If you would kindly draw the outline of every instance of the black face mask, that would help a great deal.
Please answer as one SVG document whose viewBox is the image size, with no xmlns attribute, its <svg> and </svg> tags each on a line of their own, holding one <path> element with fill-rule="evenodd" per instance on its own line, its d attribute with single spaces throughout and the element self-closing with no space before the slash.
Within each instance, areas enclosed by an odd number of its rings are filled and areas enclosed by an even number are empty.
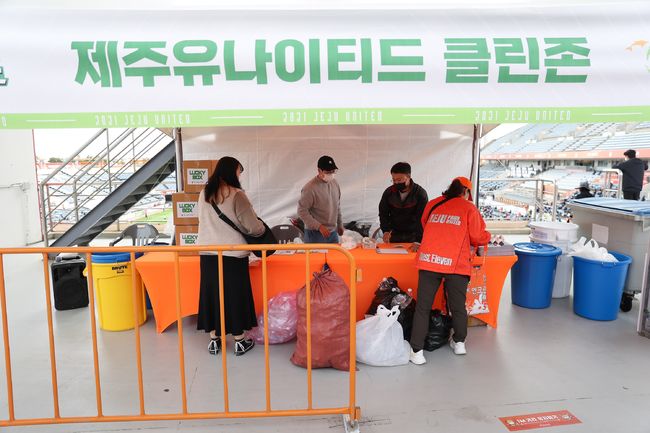
<svg viewBox="0 0 650 433">
<path fill-rule="evenodd" d="M 407 189 L 407 185 L 404 181 L 404 183 L 398 183 L 394 184 L 396 188 L 399 192 L 403 192 Z"/>
</svg>

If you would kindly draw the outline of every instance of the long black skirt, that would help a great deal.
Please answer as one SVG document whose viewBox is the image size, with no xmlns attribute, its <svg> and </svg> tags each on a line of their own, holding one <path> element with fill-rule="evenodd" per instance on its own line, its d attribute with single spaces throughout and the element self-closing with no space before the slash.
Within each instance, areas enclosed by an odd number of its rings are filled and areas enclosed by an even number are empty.
<svg viewBox="0 0 650 433">
<path fill-rule="evenodd" d="M 239 335 L 257 326 L 254 302 L 250 280 L 248 257 L 238 258 L 223 256 L 224 309 L 225 319 L 225 334 Z M 197 330 L 215 331 L 219 336 L 221 332 L 219 286 L 218 255 L 200 255 L 200 292 Z"/>
</svg>

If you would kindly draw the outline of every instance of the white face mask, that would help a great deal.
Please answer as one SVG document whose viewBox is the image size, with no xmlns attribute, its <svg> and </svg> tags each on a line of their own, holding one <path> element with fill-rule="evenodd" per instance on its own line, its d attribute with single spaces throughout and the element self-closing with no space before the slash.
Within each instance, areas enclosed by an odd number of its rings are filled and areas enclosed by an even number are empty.
<svg viewBox="0 0 650 433">
<path fill-rule="evenodd" d="M 323 181 L 328 182 L 332 181 L 334 178 L 334 174 L 323 174 L 323 178 L 322 176 Z"/>
</svg>

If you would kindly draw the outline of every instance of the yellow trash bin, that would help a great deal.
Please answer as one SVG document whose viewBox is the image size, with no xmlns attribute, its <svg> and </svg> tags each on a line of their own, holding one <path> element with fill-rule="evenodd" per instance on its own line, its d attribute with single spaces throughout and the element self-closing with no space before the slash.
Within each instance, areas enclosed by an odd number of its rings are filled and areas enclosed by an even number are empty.
<svg viewBox="0 0 650 433">
<path fill-rule="evenodd" d="M 130 253 L 121 253 L 92 253 L 92 265 L 93 283 L 96 301 L 96 309 L 100 328 L 109 331 L 119 331 L 133 329 L 134 325 L 133 287 L 132 274 L 133 270 L 130 261 Z M 143 324 L 146 319 L 146 307 L 143 286 L 139 274 L 136 274 L 136 284 L 139 307 L 139 325 Z M 142 256 L 139 252 L 136 257 Z"/>
</svg>

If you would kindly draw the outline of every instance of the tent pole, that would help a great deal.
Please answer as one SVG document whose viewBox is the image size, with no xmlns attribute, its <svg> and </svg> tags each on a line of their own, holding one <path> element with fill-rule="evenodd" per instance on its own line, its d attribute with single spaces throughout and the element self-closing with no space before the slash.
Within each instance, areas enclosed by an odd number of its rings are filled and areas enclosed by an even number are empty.
<svg viewBox="0 0 650 433">
<path fill-rule="evenodd" d="M 478 206 L 479 177 L 480 153 L 480 145 L 482 141 L 483 131 L 483 124 L 474 124 L 474 130 L 472 148 L 472 162 L 471 179 L 473 187 L 472 190 L 472 196 L 474 199 L 476 205 Z"/>
<path fill-rule="evenodd" d="M 182 168 L 183 154 L 182 137 L 181 128 L 173 128 L 173 138 L 175 143 L 175 147 L 176 179 L 176 188 L 177 192 L 183 191 L 183 172 Z"/>
</svg>

